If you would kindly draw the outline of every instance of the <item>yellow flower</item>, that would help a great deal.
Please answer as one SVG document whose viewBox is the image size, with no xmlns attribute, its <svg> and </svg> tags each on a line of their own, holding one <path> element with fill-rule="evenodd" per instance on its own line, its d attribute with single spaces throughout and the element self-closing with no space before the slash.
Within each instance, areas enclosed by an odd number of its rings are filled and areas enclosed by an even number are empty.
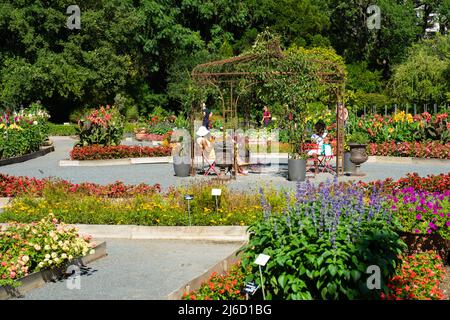
<svg viewBox="0 0 450 320">
<path fill-rule="evenodd" d="M 394 129 L 393 128 L 389 128 L 388 132 L 389 130 L 389 133 L 393 133 L 394 131 Z"/>
</svg>

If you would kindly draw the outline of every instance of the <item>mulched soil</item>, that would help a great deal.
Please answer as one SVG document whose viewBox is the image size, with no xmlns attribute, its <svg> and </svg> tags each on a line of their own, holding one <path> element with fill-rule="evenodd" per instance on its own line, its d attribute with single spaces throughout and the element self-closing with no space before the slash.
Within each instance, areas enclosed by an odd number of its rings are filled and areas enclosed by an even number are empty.
<svg viewBox="0 0 450 320">
<path fill-rule="evenodd" d="M 450 300 L 450 266 L 446 266 L 445 269 L 446 272 L 445 277 L 441 283 L 440 286 L 440 288 L 443 292 L 447 300 Z"/>
</svg>

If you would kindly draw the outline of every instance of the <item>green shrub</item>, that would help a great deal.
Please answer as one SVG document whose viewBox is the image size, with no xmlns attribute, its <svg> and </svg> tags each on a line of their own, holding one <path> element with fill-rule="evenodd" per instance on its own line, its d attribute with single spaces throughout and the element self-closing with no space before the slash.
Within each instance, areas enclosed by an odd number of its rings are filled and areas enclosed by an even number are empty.
<svg viewBox="0 0 450 320">
<path fill-rule="evenodd" d="M 48 135 L 51 136 L 72 136 L 77 134 L 77 126 L 72 124 L 66 125 L 49 123 L 49 128 Z"/>
</svg>

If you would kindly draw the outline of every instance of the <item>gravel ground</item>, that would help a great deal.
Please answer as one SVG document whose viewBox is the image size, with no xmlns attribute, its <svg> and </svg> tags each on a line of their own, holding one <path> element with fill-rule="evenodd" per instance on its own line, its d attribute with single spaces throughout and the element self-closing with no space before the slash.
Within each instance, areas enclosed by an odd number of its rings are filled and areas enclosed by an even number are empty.
<svg viewBox="0 0 450 320">
<path fill-rule="evenodd" d="M 446 273 L 444 278 L 440 285 L 440 288 L 443 292 L 447 300 L 450 300 L 450 266 L 446 266 L 445 269 L 445 271 Z"/>
<path fill-rule="evenodd" d="M 185 185 L 197 181 L 208 180 L 208 177 L 184 178 L 174 177 L 173 164 L 148 164 L 117 166 L 87 167 L 59 167 L 59 160 L 69 159 L 69 152 L 75 143 L 74 139 L 67 137 L 51 137 L 55 146 L 55 151 L 44 156 L 26 162 L 0 167 L 0 173 L 15 175 L 24 175 L 37 178 L 52 177 L 57 177 L 77 183 L 84 182 L 91 182 L 103 184 L 114 182 L 119 180 L 129 184 L 146 183 L 151 184 L 160 183 L 164 189 L 173 186 Z M 362 170 L 367 174 L 362 180 L 369 181 L 391 177 L 396 180 L 410 172 L 417 172 L 422 175 L 445 173 L 449 172 L 449 165 L 416 165 L 394 164 L 366 163 L 362 165 Z M 239 176 L 236 180 L 229 183 L 230 188 L 237 190 L 257 190 L 259 186 L 271 184 L 278 188 L 295 188 L 296 183 L 286 180 L 287 170 L 286 159 L 282 159 L 279 167 L 263 167 L 263 174 L 250 174 L 246 176 Z M 329 179 L 333 179 L 333 175 L 326 173 L 321 173 L 314 179 L 310 180 L 316 183 Z M 340 180 L 360 180 L 360 178 L 350 177 L 341 177 Z M 128 142 L 125 144 L 140 144 L 137 142 Z"/>
<path fill-rule="evenodd" d="M 218 262 L 230 255 L 234 251 L 239 248 L 239 244 L 212 243 L 196 241 L 139 240 L 107 239 L 107 246 L 108 256 L 89 264 L 86 273 L 82 271 L 81 282 L 81 289 L 68 289 L 66 279 L 53 283 L 48 283 L 42 287 L 31 291 L 22 299 L 31 300 L 116 300 L 129 299 L 138 300 L 142 299 L 153 300 L 160 300 L 189 281 L 198 276 Z"/>
</svg>

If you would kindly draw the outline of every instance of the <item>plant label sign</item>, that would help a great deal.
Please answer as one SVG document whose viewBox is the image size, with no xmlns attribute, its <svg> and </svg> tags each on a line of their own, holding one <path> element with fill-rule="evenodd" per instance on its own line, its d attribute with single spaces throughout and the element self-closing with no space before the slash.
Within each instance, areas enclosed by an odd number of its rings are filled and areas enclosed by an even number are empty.
<svg viewBox="0 0 450 320">
<path fill-rule="evenodd" d="M 185 195 L 184 199 L 187 200 L 193 200 L 194 198 L 194 196 L 192 195 Z"/>
<path fill-rule="evenodd" d="M 261 266 L 265 266 L 268 261 L 270 258 L 270 256 L 263 254 L 259 254 L 259 256 L 257 258 L 254 263 Z"/>
<path fill-rule="evenodd" d="M 257 290 L 258 290 L 259 286 L 257 285 L 253 282 L 248 282 L 250 283 L 246 283 L 242 291 L 247 294 L 250 295 L 254 295 Z"/>
<path fill-rule="evenodd" d="M 221 196 L 221 189 L 212 189 L 212 196 Z"/>
</svg>

